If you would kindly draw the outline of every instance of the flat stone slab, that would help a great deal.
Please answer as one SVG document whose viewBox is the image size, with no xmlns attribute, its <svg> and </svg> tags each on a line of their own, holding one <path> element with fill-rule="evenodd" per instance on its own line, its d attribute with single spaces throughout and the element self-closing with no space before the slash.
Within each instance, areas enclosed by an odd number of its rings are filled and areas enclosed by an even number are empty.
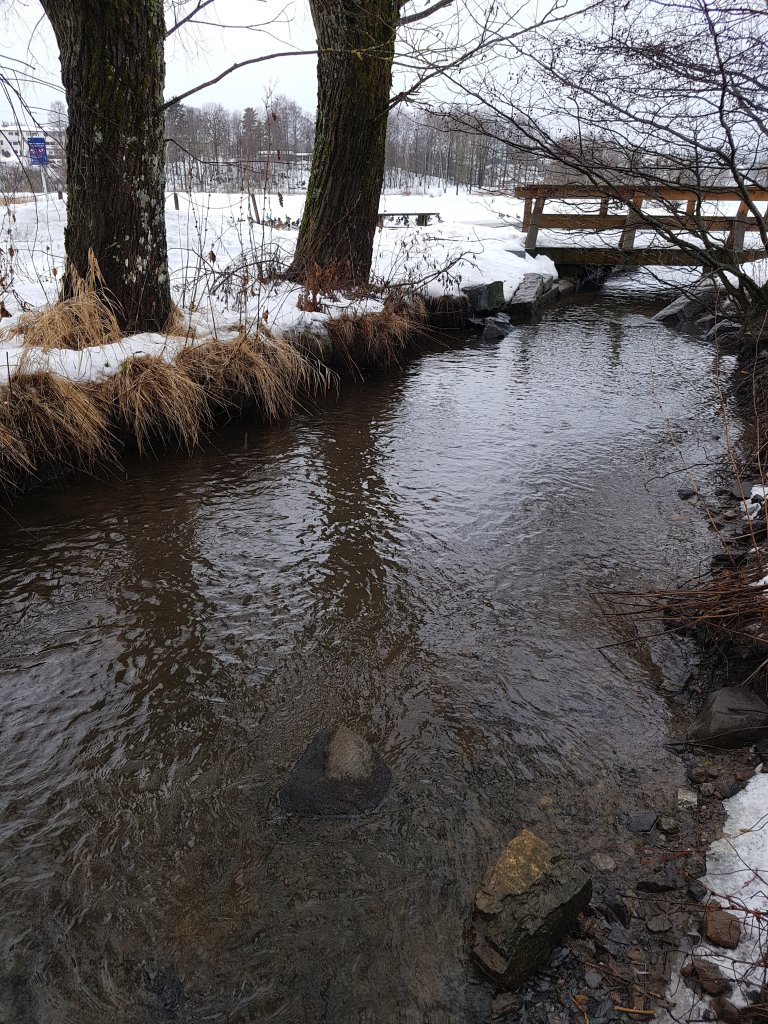
<svg viewBox="0 0 768 1024">
<path fill-rule="evenodd" d="M 591 880 L 585 871 L 530 831 L 524 830 L 507 845 L 476 896 L 472 922 L 472 956 L 482 969 L 507 990 L 518 988 L 550 954 L 576 922 L 578 915 L 588 906 L 591 895 Z"/>
<path fill-rule="evenodd" d="M 285 783 L 278 792 L 278 803 L 282 810 L 296 815 L 330 817 L 346 817 L 368 813 L 376 809 L 387 794 L 391 784 L 391 772 L 378 753 L 366 740 L 342 725 L 332 730 L 324 730 L 315 736 L 294 766 Z"/>
</svg>

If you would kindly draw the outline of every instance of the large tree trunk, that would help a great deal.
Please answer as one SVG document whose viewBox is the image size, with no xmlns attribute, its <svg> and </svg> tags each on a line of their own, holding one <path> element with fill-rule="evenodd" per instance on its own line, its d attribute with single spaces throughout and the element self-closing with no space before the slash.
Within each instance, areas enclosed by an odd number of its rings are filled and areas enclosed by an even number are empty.
<svg viewBox="0 0 768 1024">
<path fill-rule="evenodd" d="M 397 0 L 309 0 L 318 40 L 318 107 L 315 142 L 308 191 L 294 259 L 289 276 L 302 281 L 317 268 L 326 273 L 326 281 L 344 285 L 368 282 L 379 202 L 384 172 L 387 117 L 398 8 Z"/>
<path fill-rule="evenodd" d="M 68 105 L 67 164 L 68 219 L 64 240 L 68 262 L 82 277 L 87 272 L 89 248 L 94 252 L 119 319 L 126 331 L 162 330 L 171 311 L 164 209 L 164 131 L 163 104 L 165 27 L 162 0 L 41 0 L 57 38 Z"/>
</svg>

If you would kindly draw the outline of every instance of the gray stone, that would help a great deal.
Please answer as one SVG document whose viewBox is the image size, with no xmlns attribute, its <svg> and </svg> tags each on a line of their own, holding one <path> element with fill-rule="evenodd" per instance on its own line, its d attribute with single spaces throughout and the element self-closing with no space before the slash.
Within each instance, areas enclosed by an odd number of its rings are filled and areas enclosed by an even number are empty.
<svg viewBox="0 0 768 1024">
<path fill-rule="evenodd" d="M 462 288 L 463 293 L 469 301 L 471 312 L 476 315 L 486 315 L 498 312 L 505 303 L 503 281 L 495 282 Z"/>
<path fill-rule="evenodd" d="M 598 852 L 591 855 L 590 861 L 597 870 L 604 872 L 610 872 L 616 870 L 617 865 L 615 860 L 608 855 L 600 852 Z"/>
<path fill-rule="evenodd" d="M 636 812 L 629 815 L 627 819 L 627 826 L 630 831 L 636 834 L 647 833 L 651 831 L 656 823 L 658 815 L 654 812 Z"/>
<path fill-rule="evenodd" d="M 520 1008 L 520 998 L 516 993 L 502 992 L 493 998 L 491 1009 L 491 1020 L 502 1020 L 509 1017 L 518 1012 Z"/>
<path fill-rule="evenodd" d="M 523 279 L 504 308 L 509 315 L 514 318 L 519 318 L 531 315 L 541 303 L 546 291 L 544 278 L 539 274 L 529 273 L 524 275 Z M 557 292 L 553 292 L 552 298 L 556 296 Z"/>
<path fill-rule="evenodd" d="M 657 826 L 659 830 L 666 835 L 672 835 L 679 832 L 679 825 L 674 818 L 667 816 L 662 816 L 658 819 Z"/>
<path fill-rule="evenodd" d="M 693 320 L 701 316 L 704 311 L 713 307 L 717 298 L 718 290 L 714 282 L 710 279 L 700 282 L 686 293 L 681 295 L 666 307 L 656 314 L 653 319 L 659 322 L 675 325 Z"/>
<path fill-rule="evenodd" d="M 509 332 L 510 327 L 508 319 L 500 320 L 493 318 L 486 321 L 482 336 L 482 341 L 495 341 L 500 340 L 506 336 Z"/>
<path fill-rule="evenodd" d="M 703 990 L 710 995 L 719 995 L 730 990 L 732 984 L 723 975 L 720 970 L 715 964 L 700 957 L 694 957 L 694 969 L 699 982 Z"/>
<path fill-rule="evenodd" d="M 738 946 L 741 935 L 741 923 L 736 916 L 722 909 L 719 903 L 713 900 L 706 906 L 701 926 L 701 936 L 709 942 L 722 948 L 734 949 Z"/>
<path fill-rule="evenodd" d="M 317 734 L 296 763 L 278 796 L 279 806 L 286 812 L 301 815 L 334 816 L 349 816 L 370 812 L 379 805 L 388 791 L 391 783 L 391 771 L 367 741 L 342 725 L 333 730 L 325 730 Z"/>
<path fill-rule="evenodd" d="M 584 870 L 529 831 L 524 830 L 508 844 L 476 896 L 472 922 L 472 956 L 487 973 L 506 989 L 517 989 L 552 952 L 562 938 L 575 924 L 578 916 L 588 905 L 591 897 L 591 880 Z"/>
<path fill-rule="evenodd" d="M 647 921 L 647 929 L 653 933 L 663 933 L 672 929 L 672 921 L 665 915 L 660 914 L 653 917 Z"/>
<path fill-rule="evenodd" d="M 694 487 L 683 487 L 678 490 L 678 497 L 682 500 L 687 500 L 696 497 L 698 493 L 697 489 Z"/>
<path fill-rule="evenodd" d="M 695 791 L 687 787 L 680 787 L 677 792 L 677 798 L 679 807 L 683 809 L 696 809 L 698 805 L 698 797 Z"/>
<path fill-rule="evenodd" d="M 725 687 L 713 694 L 688 730 L 688 740 L 694 743 L 722 747 L 735 747 L 749 745 L 768 735 L 768 704 L 750 690 L 739 687 Z"/>
</svg>

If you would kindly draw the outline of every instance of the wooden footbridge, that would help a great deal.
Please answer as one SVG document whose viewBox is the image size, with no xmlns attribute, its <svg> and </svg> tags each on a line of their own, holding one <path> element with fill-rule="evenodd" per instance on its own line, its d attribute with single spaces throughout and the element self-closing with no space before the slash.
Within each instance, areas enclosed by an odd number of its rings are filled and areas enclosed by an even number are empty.
<svg viewBox="0 0 768 1024">
<path fill-rule="evenodd" d="M 712 186 L 694 190 L 681 187 L 666 187 L 645 191 L 633 186 L 612 187 L 610 198 L 603 192 L 588 188 L 541 184 L 516 188 L 515 196 L 525 200 L 523 226 L 526 232 L 525 249 L 527 253 L 547 255 L 557 265 L 601 267 L 649 265 L 692 266 L 709 264 L 713 256 L 735 264 L 768 258 L 768 251 L 759 238 L 759 247 L 747 247 L 746 236 L 765 227 L 765 213 L 758 220 L 750 212 L 750 204 L 768 202 L 768 189 L 747 189 L 748 203 L 743 192 L 732 187 Z M 596 233 L 584 244 L 582 238 L 574 245 L 537 245 L 538 233 L 541 228 Z M 655 228 L 693 237 L 686 246 L 679 247 L 673 243 L 636 245 L 638 232 L 655 234 Z M 546 201 L 596 206 L 596 199 L 600 203 L 598 212 L 545 212 Z M 702 213 L 702 203 L 709 205 L 725 202 L 738 203 L 738 211 L 732 215 Z M 619 242 L 613 243 L 600 236 L 603 231 L 621 231 Z M 695 239 L 703 236 L 716 248 L 708 253 Z M 711 232 L 723 232 L 723 242 L 714 242 Z"/>
</svg>

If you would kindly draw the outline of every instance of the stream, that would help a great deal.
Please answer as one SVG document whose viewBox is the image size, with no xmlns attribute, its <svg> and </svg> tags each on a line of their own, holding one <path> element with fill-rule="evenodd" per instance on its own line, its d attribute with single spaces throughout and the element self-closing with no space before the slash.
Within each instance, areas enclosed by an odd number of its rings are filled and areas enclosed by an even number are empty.
<svg viewBox="0 0 768 1024">
<path fill-rule="evenodd" d="M 0 515 L 0 1023 L 5 1024 L 153 1024 L 161 1021 L 311 1024 L 439 1024 L 487 1021 L 492 991 L 468 961 L 466 935 L 474 891 L 507 841 L 525 826 L 584 860 L 601 851 L 622 864 L 626 810 L 667 806 L 683 776 L 679 760 L 667 750 L 673 713 L 660 689 L 681 666 L 634 642 L 634 623 L 618 613 L 613 593 L 674 584 L 708 562 L 712 545 L 705 516 L 676 495 L 689 481 L 683 469 L 721 453 L 714 350 L 648 319 L 669 294 L 648 275 L 616 278 L 600 293 L 549 309 L 536 323 L 516 326 L 502 342 L 433 347 L 393 374 L 376 374 L 281 426 L 232 425 L 194 456 L 130 462 L 115 480 L 75 482 L 34 492 Z M 313 735 L 342 722 L 372 742 L 392 769 L 394 787 L 379 812 L 354 820 L 312 820 L 280 815 L 274 794 Z"/>
</svg>

